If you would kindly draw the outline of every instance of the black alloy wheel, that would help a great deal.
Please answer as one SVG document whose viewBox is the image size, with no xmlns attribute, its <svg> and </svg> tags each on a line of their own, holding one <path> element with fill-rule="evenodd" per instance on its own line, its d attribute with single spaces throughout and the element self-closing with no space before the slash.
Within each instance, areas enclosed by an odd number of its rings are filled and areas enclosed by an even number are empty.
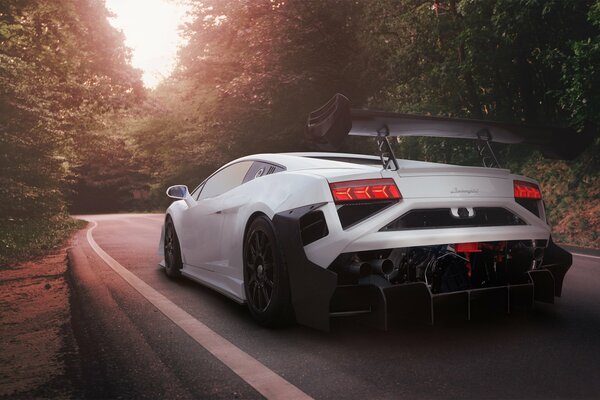
<svg viewBox="0 0 600 400">
<path fill-rule="evenodd" d="M 248 251 L 247 264 L 248 272 L 249 300 L 258 312 L 264 312 L 270 304 L 273 295 L 274 275 L 274 260 L 272 246 L 265 232 L 261 230 L 255 230 L 249 238 L 247 245 Z"/>
<path fill-rule="evenodd" d="M 172 220 L 168 218 L 165 225 L 164 249 L 165 265 L 165 272 L 168 277 L 175 278 L 181 276 L 182 261 L 179 242 Z"/>
<path fill-rule="evenodd" d="M 253 220 L 247 231 L 244 242 L 244 286 L 248 307 L 252 315 L 260 324 L 270 327 L 282 326 L 288 324 L 292 319 L 292 310 L 287 270 L 277 243 L 271 221 L 264 216 L 260 216 Z"/>
</svg>

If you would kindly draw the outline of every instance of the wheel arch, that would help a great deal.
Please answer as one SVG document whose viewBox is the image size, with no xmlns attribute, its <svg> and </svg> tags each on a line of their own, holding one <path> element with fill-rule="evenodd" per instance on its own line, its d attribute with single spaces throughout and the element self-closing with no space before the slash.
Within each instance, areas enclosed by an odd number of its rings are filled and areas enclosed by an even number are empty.
<svg viewBox="0 0 600 400">
<path fill-rule="evenodd" d="M 164 252 L 165 230 L 168 219 L 172 219 L 170 215 L 167 211 L 163 220 L 163 223 L 161 227 L 161 232 L 158 247 L 158 255 L 164 258 Z M 160 264 L 163 265 L 165 261 L 163 259 Z"/>
<path fill-rule="evenodd" d="M 240 264 L 242 269 L 244 268 L 244 255 L 246 244 L 246 238 L 249 229 L 253 222 L 259 217 L 263 216 L 272 223 L 272 219 L 264 212 L 260 210 L 256 210 L 246 219 L 246 223 L 243 230 L 243 234 L 241 238 L 241 248 L 239 253 L 241 262 Z"/>
<path fill-rule="evenodd" d="M 159 246 L 159 254 L 164 257 L 164 245 L 166 225 L 169 220 L 172 222 L 176 233 L 179 236 L 181 232 L 181 217 L 178 212 L 178 209 L 173 206 L 178 202 L 174 202 L 166 211 L 161 231 L 161 234 Z M 186 258 L 180 243 L 180 252 L 183 263 L 186 263 Z"/>
<path fill-rule="evenodd" d="M 245 225 L 242 238 L 242 243 L 246 244 L 245 243 L 245 239 L 248 232 L 248 230 L 252 223 L 255 219 L 261 216 L 263 216 L 270 220 L 272 219 L 270 218 L 269 218 L 267 214 L 262 211 L 258 210 L 258 211 L 253 212 L 248 218 Z M 242 256 L 243 258 L 243 254 L 242 252 Z M 243 247 L 242 250 L 243 252 Z"/>
<path fill-rule="evenodd" d="M 294 310 L 291 302 L 290 281 L 287 271 L 287 264 L 281 246 L 277 239 L 277 230 L 272 218 L 263 212 L 259 211 L 254 211 L 247 220 L 244 232 L 242 249 L 242 260 L 244 295 L 250 312 L 257 321 L 262 325 L 269 327 L 278 327 L 287 325 L 294 320 Z M 260 230 L 270 230 L 266 237 L 272 236 L 272 240 L 270 248 L 273 253 L 272 268 L 277 271 L 272 277 L 272 290 L 270 300 L 273 304 L 268 303 L 265 310 L 254 311 L 253 304 L 248 292 L 250 290 L 247 285 L 247 273 L 245 257 L 247 240 L 252 238 L 255 231 L 250 231 L 250 227 L 257 224 L 264 226 Z M 279 283 L 273 286 L 273 282 Z M 263 312 L 267 314 L 259 314 Z"/>
</svg>

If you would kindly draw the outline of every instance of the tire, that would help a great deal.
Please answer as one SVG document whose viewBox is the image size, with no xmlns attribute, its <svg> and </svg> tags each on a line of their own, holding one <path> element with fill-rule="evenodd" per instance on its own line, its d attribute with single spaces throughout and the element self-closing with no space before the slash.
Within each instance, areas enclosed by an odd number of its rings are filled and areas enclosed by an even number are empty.
<svg viewBox="0 0 600 400">
<path fill-rule="evenodd" d="M 164 250 L 165 264 L 165 272 L 168 277 L 173 278 L 177 278 L 181 276 L 182 263 L 180 246 L 173 222 L 170 218 L 167 218 L 165 225 Z"/>
<path fill-rule="evenodd" d="M 289 325 L 293 320 L 293 314 L 287 269 L 275 236 L 272 223 L 266 216 L 260 216 L 254 219 L 247 230 L 244 240 L 243 260 L 244 264 L 244 288 L 248 307 L 253 318 L 260 324 L 267 327 L 279 327 Z"/>
</svg>

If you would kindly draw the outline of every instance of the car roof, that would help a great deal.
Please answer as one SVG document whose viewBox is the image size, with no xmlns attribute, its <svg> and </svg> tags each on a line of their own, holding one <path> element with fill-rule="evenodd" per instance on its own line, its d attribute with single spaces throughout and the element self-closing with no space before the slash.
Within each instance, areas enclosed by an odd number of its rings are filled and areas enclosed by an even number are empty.
<svg viewBox="0 0 600 400">
<path fill-rule="evenodd" d="M 369 160 L 380 162 L 380 156 L 361 154 L 346 153 L 328 152 L 291 152 L 289 153 L 282 153 L 280 154 L 302 157 L 314 158 L 327 159 L 337 159 L 335 158 L 344 159 Z"/>
</svg>

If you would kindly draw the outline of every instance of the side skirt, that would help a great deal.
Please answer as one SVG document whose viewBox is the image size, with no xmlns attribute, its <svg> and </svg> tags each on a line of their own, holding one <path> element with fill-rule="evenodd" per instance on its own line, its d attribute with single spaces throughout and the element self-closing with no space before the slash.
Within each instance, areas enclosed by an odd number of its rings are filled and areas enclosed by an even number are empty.
<svg viewBox="0 0 600 400">
<path fill-rule="evenodd" d="M 191 271 L 189 266 L 184 265 L 183 269 L 181 271 L 182 276 L 192 280 L 205 286 L 231 299 L 240 304 L 245 304 L 245 300 L 238 296 L 232 291 L 226 289 L 221 286 L 218 282 L 224 278 L 220 275 L 213 272 L 204 271 L 202 276 L 195 273 Z"/>
</svg>

